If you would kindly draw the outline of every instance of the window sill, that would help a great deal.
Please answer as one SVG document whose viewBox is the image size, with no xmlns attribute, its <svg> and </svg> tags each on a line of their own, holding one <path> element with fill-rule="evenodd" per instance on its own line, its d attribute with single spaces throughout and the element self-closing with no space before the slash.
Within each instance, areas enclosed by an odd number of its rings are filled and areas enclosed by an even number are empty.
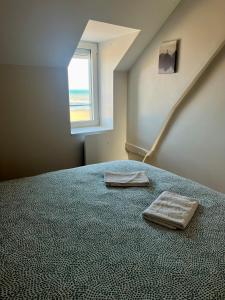
<svg viewBox="0 0 225 300">
<path fill-rule="evenodd" d="M 89 127 L 71 128 L 71 135 L 82 134 L 97 134 L 109 131 L 113 130 L 111 129 L 113 128 L 105 127 L 97 126 L 95 127 Z"/>
</svg>

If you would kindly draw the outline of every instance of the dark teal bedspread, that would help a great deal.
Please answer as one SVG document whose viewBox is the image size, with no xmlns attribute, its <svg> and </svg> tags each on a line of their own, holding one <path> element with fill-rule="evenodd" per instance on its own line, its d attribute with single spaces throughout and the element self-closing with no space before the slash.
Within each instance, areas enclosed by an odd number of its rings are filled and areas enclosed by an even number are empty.
<svg viewBox="0 0 225 300">
<path fill-rule="evenodd" d="M 0 299 L 143 299 L 198 299 L 225 299 L 225 196 L 196 183 L 142 163 L 131 161 L 118 161 L 50 173 L 30 178 L 3 182 L 0 185 Z M 185 231 L 175 231 L 143 221 L 142 212 L 159 194 L 166 190 L 199 199 L 200 206 L 189 226 Z M 146 170 L 151 181 L 151 188 L 106 188 L 103 181 L 103 172 L 107 171 L 125 171 Z"/>
</svg>

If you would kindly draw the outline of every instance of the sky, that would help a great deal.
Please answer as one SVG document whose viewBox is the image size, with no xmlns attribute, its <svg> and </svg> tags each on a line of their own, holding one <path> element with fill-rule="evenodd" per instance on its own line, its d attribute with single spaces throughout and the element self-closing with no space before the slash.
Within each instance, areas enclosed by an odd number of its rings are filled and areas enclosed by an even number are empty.
<svg viewBox="0 0 225 300">
<path fill-rule="evenodd" d="M 73 58 L 70 63 L 68 67 L 68 74 L 69 88 L 70 90 L 74 89 L 83 90 L 88 90 L 89 88 L 89 61 L 88 59 L 78 58 Z"/>
</svg>

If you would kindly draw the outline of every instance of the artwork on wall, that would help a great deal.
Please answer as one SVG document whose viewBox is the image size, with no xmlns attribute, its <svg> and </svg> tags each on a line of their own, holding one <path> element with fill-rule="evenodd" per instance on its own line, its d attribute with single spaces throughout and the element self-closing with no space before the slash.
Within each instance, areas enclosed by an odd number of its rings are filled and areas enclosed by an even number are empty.
<svg viewBox="0 0 225 300">
<path fill-rule="evenodd" d="M 175 73 L 176 71 L 177 50 L 177 45 L 178 41 L 177 40 L 173 40 L 175 41 L 164 42 L 161 44 L 159 52 L 159 73 L 162 74 L 168 74 Z"/>
</svg>

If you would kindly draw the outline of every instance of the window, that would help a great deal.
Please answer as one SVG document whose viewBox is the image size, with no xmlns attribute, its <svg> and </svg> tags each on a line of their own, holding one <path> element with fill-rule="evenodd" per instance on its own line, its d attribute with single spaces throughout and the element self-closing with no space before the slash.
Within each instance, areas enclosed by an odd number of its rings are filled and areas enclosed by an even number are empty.
<svg viewBox="0 0 225 300">
<path fill-rule="evenodd" d="M 80 127 L 91 126 L 95 126 L 99 125 L 98 101 L 97 64 L 97 44 L 93 43 L 85 42 L 81 42 L 78 46 L 73 57 L 72 58 L 68 67 L 69 94 L 70 112 L 70 116 L 71 128 Z"/>
</svg>

